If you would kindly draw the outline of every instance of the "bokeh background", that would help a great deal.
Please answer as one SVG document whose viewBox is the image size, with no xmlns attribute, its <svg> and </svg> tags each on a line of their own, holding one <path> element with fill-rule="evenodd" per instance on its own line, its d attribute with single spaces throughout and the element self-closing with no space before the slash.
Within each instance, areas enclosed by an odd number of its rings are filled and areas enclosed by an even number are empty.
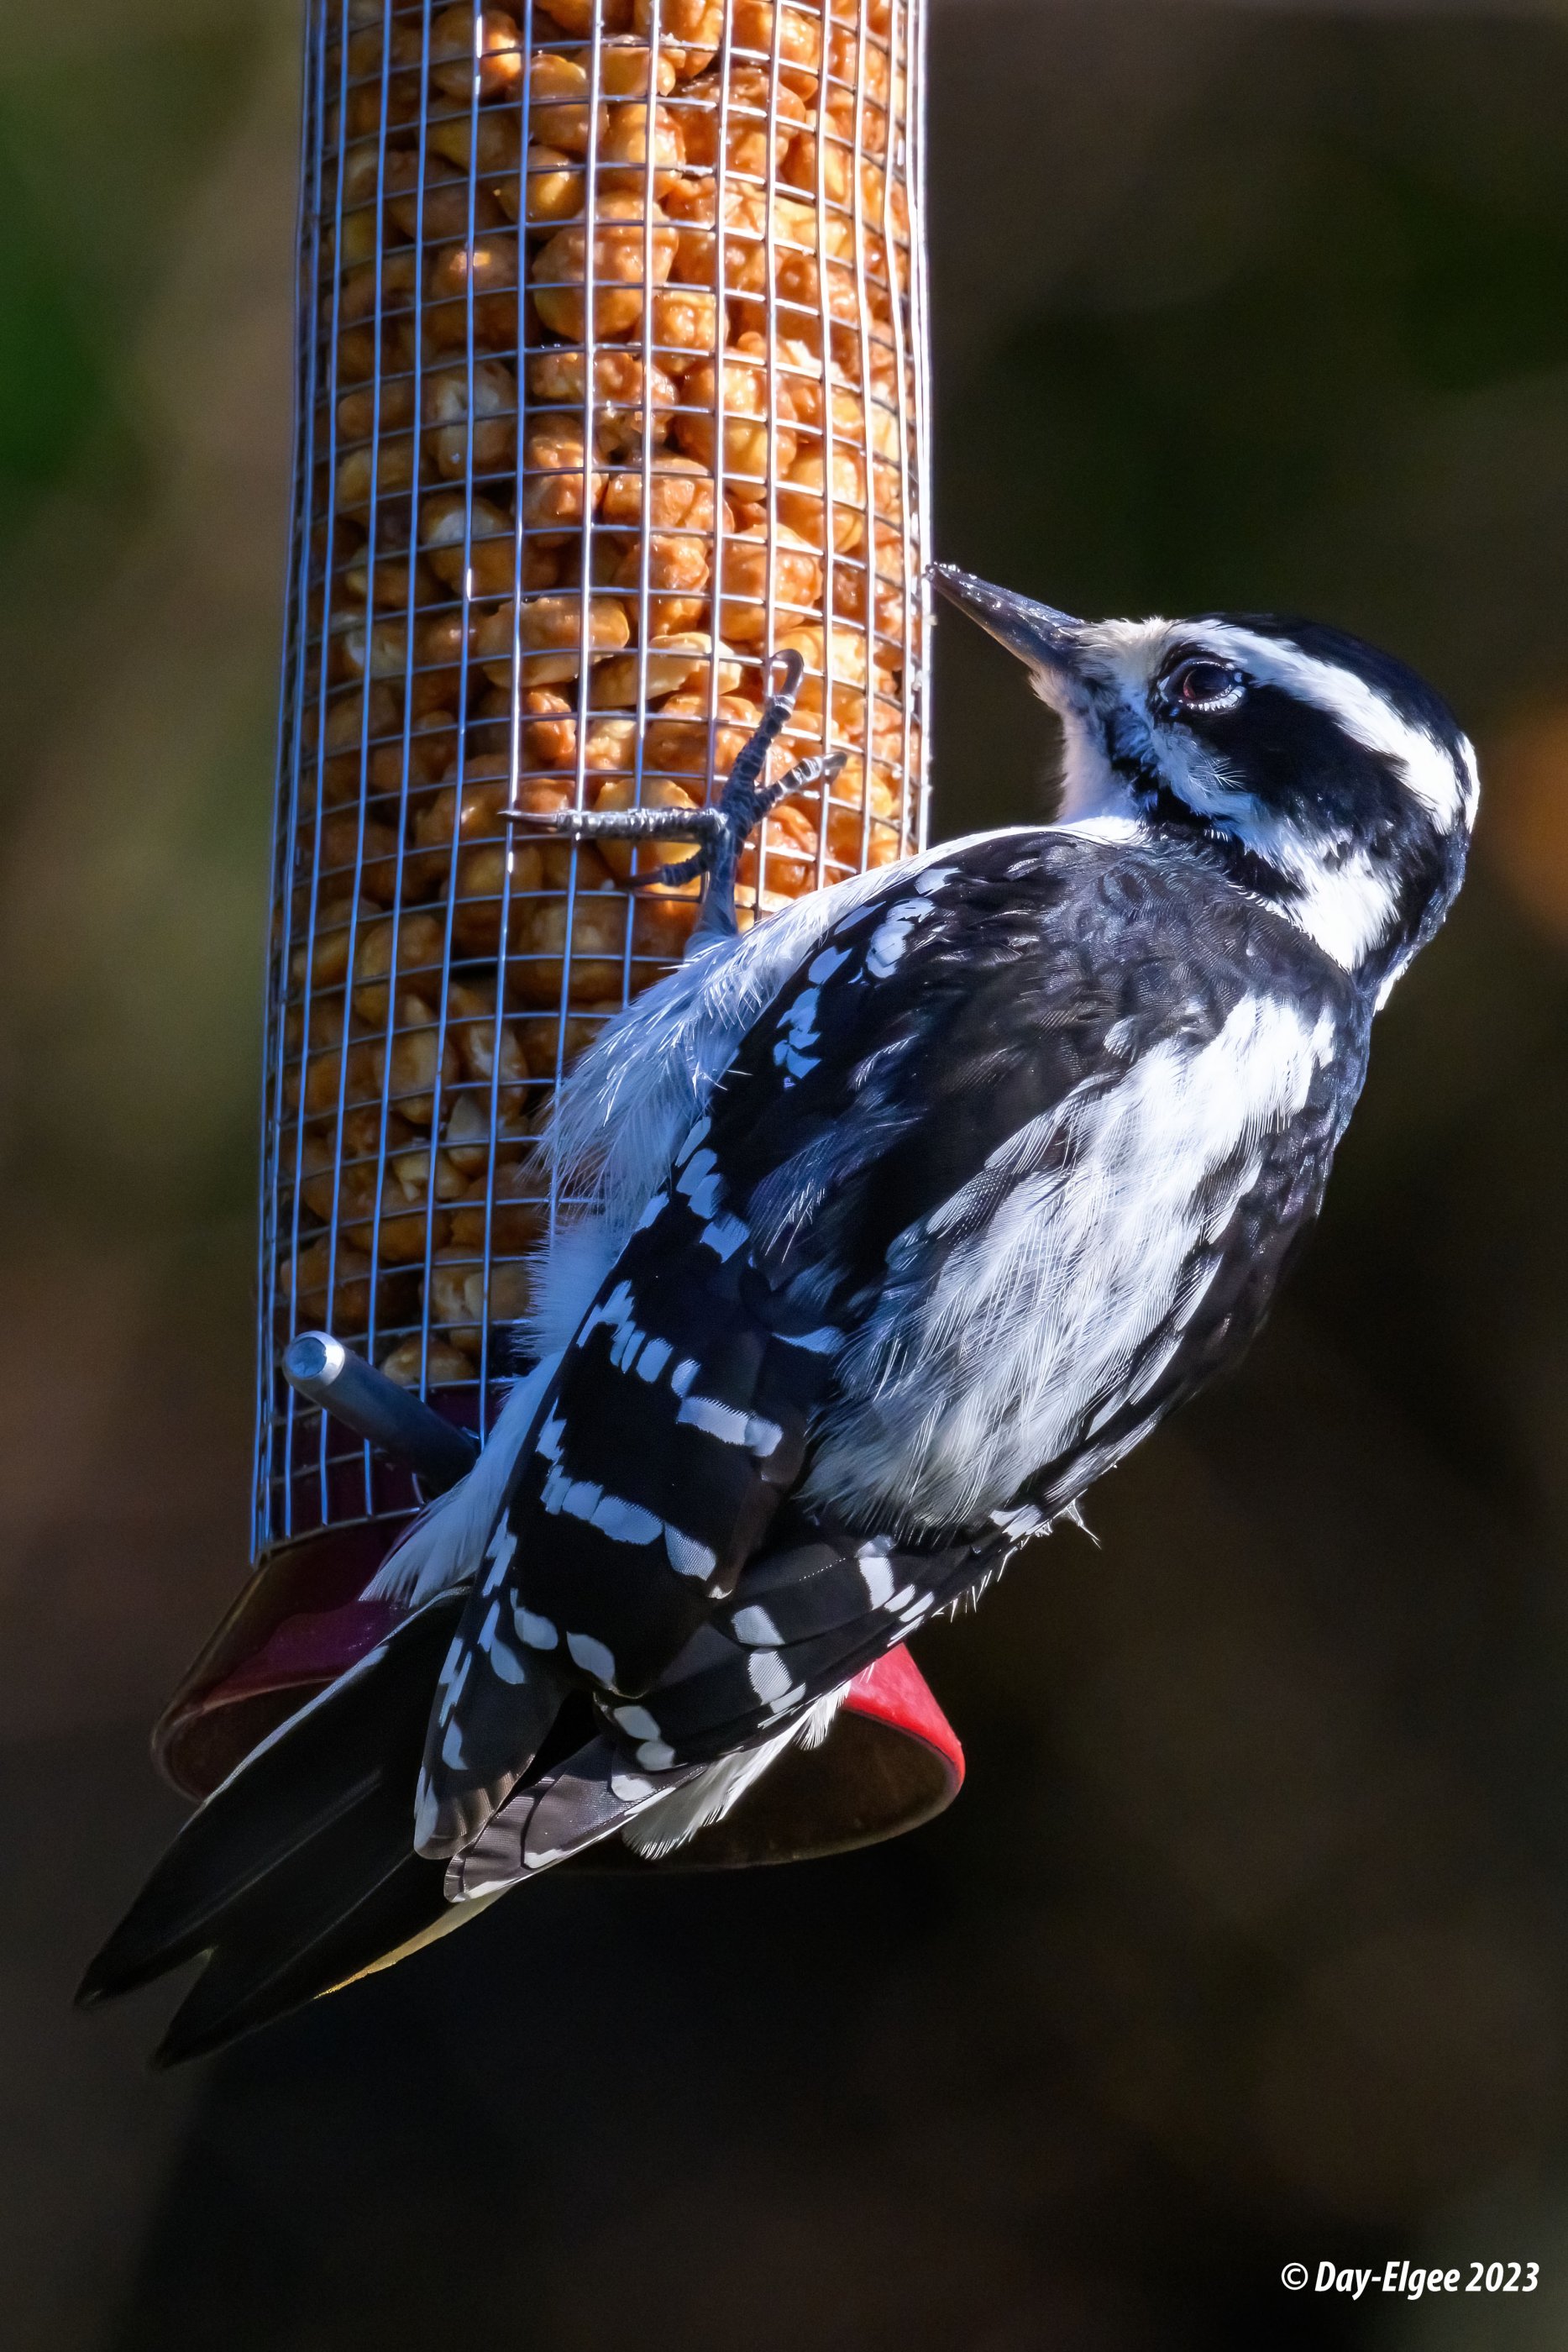
<svg viewBox="0 0 1568 2352">
<path fill-rule="evenodd" d="M 0 2303 L 16 2352 L 390 2352 L 482 2340 L 512 2352 L 1166 2352 L 1166 2347 L 1554 2352 L 1568 2339 L 1568 27 L 1553 7 L 1227 5 L 1197 0 L 934 0 L 933 190 L 941 536 L 950 557 L 1076 609 L 1301 608 L 1385 639 L 1445 688 L 1480 741 L 1488 792 L 1471 882 L 1448 930 L 1394 1000 L 1315 1245 L 1248 1370 L 1160 1435 L 1092 1499 L 1097 1549 L 1071 1531 L 1026 1557 L 978 1615 L 923 1636 L 919 1654 L 968 1748 L 970 1783 L 947 1818 L 894 1848 L 781 1874 L 667 1886 L 546 1885 L 431 1955 L 183 2078 L 143 2074 L 163 1995 L 86 2021 L 66 2008 L 75 1972 L 179 1816 L 145 1760 L 147 1723 L 244 1567 L 257 1031 L 286 491 L 297 0 L 78 0 L 7 15 L 0 54 Z M 1048 725 L 1006 658 L 952 622 L 941 633 L 937 825 L 951 833 L 1048 806 Z M 1531 2298 L 1287 2295 L 1282 2263 L 1385 2263 L 1538 2261 Z"/>
</svg>

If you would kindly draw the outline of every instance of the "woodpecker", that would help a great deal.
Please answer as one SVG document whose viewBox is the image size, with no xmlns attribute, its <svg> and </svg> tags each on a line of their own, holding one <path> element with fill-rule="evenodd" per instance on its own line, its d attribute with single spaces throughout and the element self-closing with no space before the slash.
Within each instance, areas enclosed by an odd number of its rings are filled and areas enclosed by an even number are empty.
<svg viewBox="0 0 1568 2352">
<path fill-rule="evenodd" d="M 793 1741 L 820 1739 L 851 1678 L 919 1625 L 977 1594 L 1167 1414 L 1246 1348 L 1313 1216 L 1365 1073 L 1373 1018 L 1460 887 L 1479 786 L 1473 751 L 1444 702 L 1404 665 L 1336 628 L 1262 615 L 1088 623 L 942 566 L 936 584 L 1022 661 L 1064 732 L 1062 793 L 1056 820 L 975 835 L 836 886 L 737 933 L 733 910 L 735 850 L 768 803 L 759 742 L 700 834 L 710 887 L 695 952 L 612 1024 L 562 1090 L 548 1147 L 559 1197 L 584 1204 L 539 1272 L 523 1374 L 471 1475 L 414 1525 L 371 1589 L 407 1612 L 391 1638 L 277 1730 L 193 1818 L 86 1976 L 90 2000 L 207 1955 L 159 2054 L 189 2057 L 432 1939 L 529 1876 L 606 1837 L 658 1854 L 719 1817 Z"/>
</svg>

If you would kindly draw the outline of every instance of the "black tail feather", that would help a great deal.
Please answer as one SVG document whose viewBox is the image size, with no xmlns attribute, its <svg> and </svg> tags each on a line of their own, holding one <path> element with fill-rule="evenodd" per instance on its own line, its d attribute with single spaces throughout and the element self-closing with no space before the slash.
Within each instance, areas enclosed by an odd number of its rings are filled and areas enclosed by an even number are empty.
<svg viewBox="0 0 1568 2352">
<path fill-rule="evenodd" d="M 288 1723 L 194 1814 L 86 1973 L 77 1999 L 87 2004 L 132 1990 L 204 1951 L 208 1962 L 170 2027 L 157 2061 L 167 2065 L 206 2052 L 291 2010 L 371 1965 L 439 1922 L 446 1913 L 442 1864 L 421 1860 L 412 1850 L 414 1794 L 434 1691 L 467 1594 L 460 1590 L 427 1604 L 333 1688 Z"/>
</svg>

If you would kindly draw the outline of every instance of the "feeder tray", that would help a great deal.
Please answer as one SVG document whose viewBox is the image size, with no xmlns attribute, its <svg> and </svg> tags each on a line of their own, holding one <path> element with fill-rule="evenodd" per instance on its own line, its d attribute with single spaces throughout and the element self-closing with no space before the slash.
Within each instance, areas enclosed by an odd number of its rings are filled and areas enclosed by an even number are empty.
<svg viewBox="0 0 1568 2352">
<path fill-rule="evenodd" d="M 648 1862 L 615 1841 L 590 1849 L 572 1867 L 661 1870 L 734 1867 L 813 1858 L 883 1840 L 920 1825 L 949 1805 L 962 1783 L 965 1762 L 956 1738 L 907 1649 L 900 1644 L 857 1675 L 826 1740 L 817 1749 L 792 1748 L 718 1822 L 659 1862 Z M 363 1597 L 389 1546 L 384 1528 L 329 1529 L 276 1554 L 258 1569 L 172 1700 L 155 1731 L 155 1752 L 165 1775 L 193 1798 L 207 1796 L 273 1729 L 393 1631 L 404 1613 L 386 1601 Z M 325 1336 L 307 1335 L 289 1350 L 285 1365 L 302 1388 L 322 1399 L 347 1386 L 354 1392 L 328 1405 L 367 1442 L 393 1437 L 424 1469 L 432 1490 L 453 1482 L 472 1449 L 460 1429 L 384 1381 Z"/>
</svg>

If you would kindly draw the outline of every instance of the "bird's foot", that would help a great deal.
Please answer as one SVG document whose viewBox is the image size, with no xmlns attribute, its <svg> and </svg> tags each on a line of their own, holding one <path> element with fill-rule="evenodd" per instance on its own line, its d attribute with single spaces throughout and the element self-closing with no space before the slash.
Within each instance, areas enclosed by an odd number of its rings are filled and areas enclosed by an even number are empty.
<svg viewBox="0 0 1568 2352">
<path fill-rule="evenodd" d="M 740 856 L 752 833 L 781 799 L 833 780 L 845 765 L 847 754 L 811 755 L 770 784 L 763 782 L 769 751 L 793 712 L 804 670 L 801 656 L 792 649 L 773 657 L 784 673 L 782 685 L 769 698 L 759 724 L 737 757 L 716 808 L 640 808 L 599 812 L 570 809 L 553 812 L 507 810 L 507 816 L 583 841 L 612 839 L 636 843 L 694 840 L 698 844 L 692 856 L 634 880 L 639 887 L 673 887 L 700 877 L 708 885 L 691 944 L 737 933 L 735 894 Z"/>
</svg>

